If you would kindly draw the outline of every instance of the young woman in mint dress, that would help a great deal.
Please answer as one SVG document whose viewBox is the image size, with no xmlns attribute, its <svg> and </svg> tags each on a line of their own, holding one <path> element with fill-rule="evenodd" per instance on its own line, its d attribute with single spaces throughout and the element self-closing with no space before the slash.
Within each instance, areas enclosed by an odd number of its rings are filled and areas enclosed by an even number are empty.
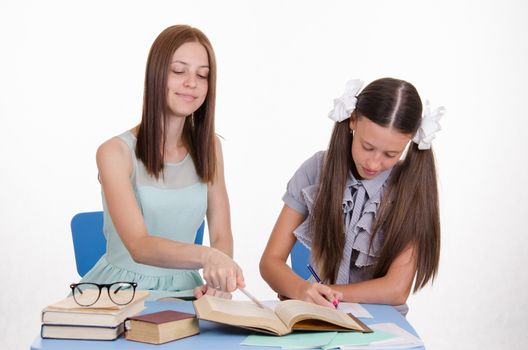
<svg viewBox="0 0 528 350">
<path fill-rule="evenodd" d="M 152 298 L 193 294 L 197 297 L 206 294 L 229 297 L 229 293 L 244 285 L 243 273 L 233 259 L 233 247 L 228 196 L 226 189 L 221 145 L 215 133 L 214 114 L 215 110 L 216 70 L 215 54 L 207 37 L 198 29 L 183 25 L 175 25 L 164 30 L 153 43 L 148 58 L 146 70 L 142 118 L 140 124 L 103 143 L 97 151 L 97 163 L 102 191 L 104 211 L 104 230 L 107 240 L 107 250 L 98 262 L 83 278 L 83 282 L 108 283 L 119 281 L 136 281 L 139 289 L 150 290 Z M 212 246 L 193 245 L 196 232 L 206 217 Z M 205 285 L 198 272 L 202 268 Z"/>
</svg>

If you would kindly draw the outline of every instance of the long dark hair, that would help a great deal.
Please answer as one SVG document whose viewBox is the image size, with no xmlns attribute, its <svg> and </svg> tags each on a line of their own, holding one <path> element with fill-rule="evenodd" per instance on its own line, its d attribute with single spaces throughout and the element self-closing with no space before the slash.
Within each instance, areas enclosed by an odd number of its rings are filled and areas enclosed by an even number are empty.
<svg viewBox="0 0 528 350">
<path fill-rule="evenodd" d="M 214 52 L 208 38 L 198 29 L 185 25 L 176 25 L 167 28 L 156 38 L 150 50 L 146 67 L 142 118 L 137 135 L 136 155 L 144 164 L 149 174 L 159 178 L 164 168 L 164 151 L 167 120 L 167 103 L 166 96 L 167 78 L 170 62 L 175 51 L 182 45 L 189 42 L 198 42 L 206 49 L 209 62 L 208 87 L 207 97 L 204 102 L 193 115 L 186 118 L 183 131 L 183 140 L 193 160 L 198 176 L 205 182 L 213 181 L 216 173 L 215 132 L 214 120 L 216 87 L 216 62 Z"/>
<path fill-rule="evenodd" d="M 404 159 L 394 167 L 385 190 L 372 230 L 373 236 L 382 233 L 384 237 L 382 248 L 374 267 L 374 278 L 384 276 L 395 258 L 410 245 L 414 245 L 414 258 L 416 262 L 415 292 L 427 284 L 437 273 L 440 251 L 440 230 L 438 196 L 435 165 L 432 149 L 419 151 L 416 144 L 411 141 Z M 349 130 L 349 119 L 335 124 L 323 167 L 319 192 L 315 202 L 312 225 L 313 237 L 313 256 L 320 269 L 322 278 L 329 283 L 335 283 L 345 244 L 344 220 L 342 209 L 343 192 L 349 171 L 358 174 L 351 155 L 351 148 L 353 137 Z M 390 127 L 403 133 L 414 135 L 420 125 L 422 113 L 422 103 L 414 86 L 406 81 L 390 78 L 382 78 L 371 83 L 358 95 L 355 112 L 358 118 L 364 117 L 383 127 Z"/>
</svg>

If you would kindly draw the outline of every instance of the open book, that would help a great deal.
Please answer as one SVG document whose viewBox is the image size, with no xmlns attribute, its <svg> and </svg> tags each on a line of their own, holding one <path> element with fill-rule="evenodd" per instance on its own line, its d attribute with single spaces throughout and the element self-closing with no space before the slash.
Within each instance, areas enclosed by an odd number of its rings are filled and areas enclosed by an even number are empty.
<svg viewBox="0 0 528 350">
<path fill-rule="evenodd" d="M 201 319 L 250 329 L 260 332 L 277 335 L 289 334 L 294 330 L 317 331 L 349 331 L 372 332 L 366 325 L 352 315 L 341 311 L 297 300 L 288 300 L 279 302 L 274 310 L 267 308 L 260 308 L 252 302 L 228 300 L 206 295 L 193 302 L 197 317 Z"/>
</svg>

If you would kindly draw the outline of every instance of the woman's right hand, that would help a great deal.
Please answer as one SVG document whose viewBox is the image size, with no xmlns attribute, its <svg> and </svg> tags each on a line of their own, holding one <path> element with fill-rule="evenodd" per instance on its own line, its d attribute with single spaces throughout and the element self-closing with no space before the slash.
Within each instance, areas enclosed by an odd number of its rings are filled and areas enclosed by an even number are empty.
<svg viewBox="0 0 528 350">
<path fill-rule="evenodd" d="M 339 292 L 332 289 L 326 285 L 319 283 L 307 283 L 307 285 L 302 289 L 301 294 L 299 299 L 316 304 L 328 307 L 334 308 L 337 306 L 337 302 L 341 301 L 343 298 L 343 294 Z"/>
<path fill-rule="evenodd" d="M 209 295 L 225 299 L 232 299 L 232 294 L 228 292 L 224 292 L 220 290 L 217 290 L 212 288 L 206 284 L 205 285 L 199 286 L 195 288 L 194 287 L 193 293 L 196 299 L 198 299 L 205 295 Z"/>
<path fill-rule="evenodd" d="M 203 265 L 203 276 L 208 285 L 213 288 L 225 292 L 232 292 L 241 287 L 245 287 L 244 279 L 242 271 L 235 261 L 226 254 L 215 248 L 209 248 L 204 256 Z"/>
</svg>

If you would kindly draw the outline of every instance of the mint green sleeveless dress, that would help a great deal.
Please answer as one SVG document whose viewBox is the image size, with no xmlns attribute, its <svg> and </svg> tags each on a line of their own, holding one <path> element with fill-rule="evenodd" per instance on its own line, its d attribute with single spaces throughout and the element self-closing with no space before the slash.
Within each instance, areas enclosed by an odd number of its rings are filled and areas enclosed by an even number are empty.
<svg viewBox="0 0 528 350">
<path fill-rule="evenodd" d="M 207 184 L 201 182 L 196 172 L 192 158 L 189 154 L 179 163 L 165 163 L 163 176 L 157 179 L 149 175 L 142 162 L 137 159 L 135 155 L 136 137 L 128 131 L 117 136 L 128 145 L 133 162 L 133 172 L 130 179 L 137 202 L 142 212 L 147 229 L 150 235 L 162 237 L 180 242 L 193 243 L 198 229 L 204 219 L 207 207 Z M 104 226 L 104 233 L 107 241 L 106 252 L 88 273 L 83 277 L 82 282 L 109 283 L 120 281 L 133 281 L 138 283 L 138 289 L 150 290 L 150 299 L 156 299 L 169 296 L 178 297 L 192 295 L 192 288 L 204 284 L 197 270 L 191 270 L 169 269 L 141 264 L 134 262 L 118 235 L 110 217 L 103 192 Z"/>
</svg>

